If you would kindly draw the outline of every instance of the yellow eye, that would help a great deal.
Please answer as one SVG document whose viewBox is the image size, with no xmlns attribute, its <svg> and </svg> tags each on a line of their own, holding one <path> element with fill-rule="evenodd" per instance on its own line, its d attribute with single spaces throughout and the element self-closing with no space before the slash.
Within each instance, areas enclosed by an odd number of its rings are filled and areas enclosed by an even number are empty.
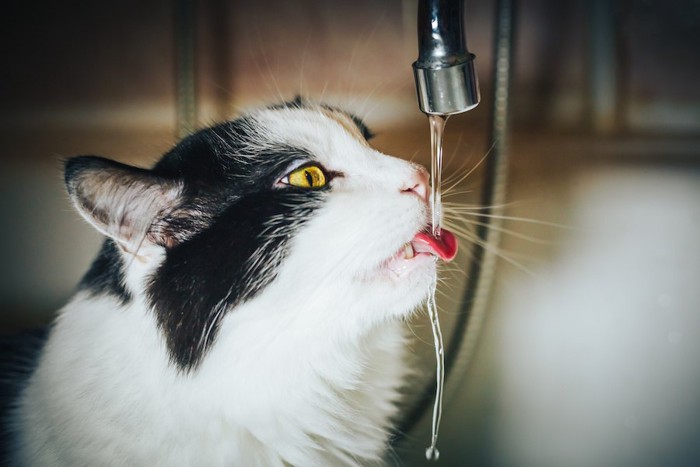
<svg viewBox="0 0 700 467">
<path fill-rule="evenodd" d="M 307 188 L 319 188 L 326 185 L 326 178 L 324 172 L 318 166 L 306 166 L 296 170 L 289 174 L 288 179 L 289 184 L 296 187 Z"/>
</svg>

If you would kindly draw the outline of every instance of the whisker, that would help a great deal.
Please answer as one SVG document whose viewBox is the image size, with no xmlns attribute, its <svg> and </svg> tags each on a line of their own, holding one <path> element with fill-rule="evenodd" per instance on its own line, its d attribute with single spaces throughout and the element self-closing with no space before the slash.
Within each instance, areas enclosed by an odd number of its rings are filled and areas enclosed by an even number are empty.
<svg viewBox="0 0 700 467">
<path fill-rule="evenodd" d="M 348 63 L 348 67 L 346 72 L 346 76 L 353 76 L 352 80 L 350 84 L 348 95 L 352 96 L 357 79 L 358 73 L 351 74 L 353 63 L 357 54 L 359 46 L 362 46 L 361 54 L 364 55 L 365 53 L 374 42 L 374 36 L 382 23 L 387 13 L 388 9 L 387 7 L 377 18 L 373 27 L 369 33 L 364 39 L 364 41 L 359 41 L 355 44 L 351 58 Z"/>
<path fill-rule="evenodd" d="M 419 154 L 419 150 L 416 150 L 408 160 L 410 161 L 408 162 L 413 162 L 418 154 Z"/>
<path fill-rule="evenodd" d="M 459 167 L 450 171 L 449 175 L 446 176 L 443 180 L 443 186 L 452 186 L 454 181 L 461 177 L 463 172 L 464 172 L 466 167 L 470 161 L 470 158 L 466 158 Z M 449 167 L 448 164 L 445 164 L 445 167 Z"/>
<path fill-rule="evenodd" d="M 459 184 L 471 175 L 477 168 L 481 166 L 481 165 L 491 153 L 495 146 L 495 141 L 481 159 L 477 163 L 475 166 L 450 185 L 449 185 L 442 191 L 448 192 L 453 189 Z"/>
<path fill-rule="evenodd" d="M 546 226 L 556 228 L 567 230 L 577 230 L 573 227 L 556 223 L 534 219 L 524 217 L 482 213 L 476 212 L 476 209 L 461 209 L 458 207 L 451 207 L 450 210 L 454 212 L 459 212 L 460 214 L 478 217 L 484 217 L 502 220 L 522 222 L 526 223 Z"/>
<path fill-rule="evenodd" d="M 455 169 L 451 169 L 451 173 L 443 179 L 443 185 L 449 185 L 453 184 L 454 180 L 464 171 L 466 166 L 471 162 L 473 155 L 473 148 L 469 153 L 469 155 L 463 159 L 462 163 Z M 456 144 L 454 149 L 452 150 L 448 160 L 447 159 L 444 165 L 445 167 L 449 167 L 459 151 L 459 149 L 462 144 L 463 134 L 460 133 L 457 144 Z"/>
<path fill-rule="evenodd" d="M 323 89 L 322 87 L 321 93 L 319 99 L 320 102 L 323 102 L 323 99 L 328 87 L 329 81 L 328 79 L 327 79 L 324 84 Z"/>
<path fill-rule="evenodd" d="M 385 82 L 379 83 L 368 93 L 366 93 L 362 103 L 358 107 L 358 113 L 363 115 L 362 120 L 367 120 L 376 107 L 376 103 L 371 107 L 369 112 L 364 110 L 370 100 L 378 91 L 382 91 L 387 85 L 386 80 Z M 381 93 L 386 97 L 392 93 Z"/>
<path fill-rule="evenodd" d="M 455 196 L 474 193 L 474 189 L 466 189 L 464 190 L 451 190 L 448 192 L 443 192 L 443 197 L 454 196 Z M 443 202 L 443 207 L 445 204 L 445 202 Z"/>
<path fill-rule="evenodd" d="M 445 224 L 454 226 L 455 223 L 460 222 L 468 226 L 470 225 L 487 227 L 492 229 L 532 243 L 543 245 L 553 245 L 553 242 L 533 237 L 492 223 L 480 222 L 475 220 L 465 219 L 456 215 L 452 215 L 448 213 L 444 213 L 444 217 L 446 221 Z M 448 219 L 452 220 L 453 222 L 447 222 Z"/>
<path fill-rule="evenodd" d="M 411 85 L 405 83 L 398 86 L 393 86 L 392 91 L 383 93 L 382 96 L 385 98 L 391 97 L 404 91 L 408 87 Z M 369 110 L 363 113 L 362 120 L 369 120 L 371 115 L 379 106 L 383 104 L 383 100 L 377 99 L 379 100 L 375 100 L 372 106 Z M 391 79 L 385 79 L 384 83 L 380 86 L 384 87 L 388 84 L 387 81 L 391 82 Z M 377 90 L 376 88 L 369 94 L 374 94 Z"/>
<path fill-rule="evenodd" d="M 495 246 L 491 243 L 480 239 L 474 235 L 474 233 L 460 226 L 452 226 L 453 231 L 458 237 L 462 237 L 465 241 L 469 241 L 481 247 L 487 251 L 497 256 L 523 272 L 536 279 L 538 276 L 534 271 L 515 260 L 510 257 L 510 254 L 501 248 Z"/>
<path fill-rule="evenodd" d="M 411 322 L 411 320 L 409 320 L 408 322 L 407 320 L 407 325 L 412 334 L 418 342 L 419 342 L 428 346 L 432 347 L 433 343 L 426 340 L 421 337 L 414 329 L 414 328 L 421 327 L 425 327 L 425 326 L 422 322 L 420 326 L 417 326 L 415 322 Z M 424 306 L 421 306 L 421 311 L 423 311 Z"/>
<path fill-rule="evenodd" d="M 302 53 L 300 64 L 300 69 L 299 74 L 300 72 L 299 85 L 299 91 L 300 95 L 304 96 L 304 73 L 305 63 L 307 55 L 311 37 L 312 31 L 310 31 L 307 35 L 304 47 Z"/>
<path fill-rule="evenodd" d="M 260 30 L 259 27 L 256 31 L 257 40 L 256 43 L 260 52 L 256 54 L 253 49 L 253 45 L 249 39 L 247 42 L 248 52 L 255 67 L 266 88 L 270 91 L 275 91 L 275 90 L 281 101 L 281 93 L 275 81 L 267 59 L 266 52 L 262 45 L 262 40 L 260 34 Z M 267 66 L 267 74 L 263 71 L 257 58 L 258 56 L 262 56 Z M 269 77 L 273 78 L 274 89 L 270 84 Z"/>
<path fill-rule="evenodd" d="M 490 205 L 473 205 L 467 204 L 460 202 L 447 201 L 443 203 L 443 206 L 448 207 L 452 210 L 465 211 L 482 211 L 486 209 L 502 209 L 514 206 L 518 204 L 518 202 L 514 201 L 507 203 L 498 204 Z"/>
<path fill-rule="evenodd" d="M 443 166 L 446 167 L 450 165 L 454 159 L 462 143 L 463 133 L 459 133 L 457 142 L 447 158 L 446 157 Z M 469 157 L 463 160 L 459 168 L 454 171 L 453 173 L 461 171 L 464 166 L 469 159 Z M 446 177 L 443 181 L 444 182 L 448 181 Z"/>
</svg>

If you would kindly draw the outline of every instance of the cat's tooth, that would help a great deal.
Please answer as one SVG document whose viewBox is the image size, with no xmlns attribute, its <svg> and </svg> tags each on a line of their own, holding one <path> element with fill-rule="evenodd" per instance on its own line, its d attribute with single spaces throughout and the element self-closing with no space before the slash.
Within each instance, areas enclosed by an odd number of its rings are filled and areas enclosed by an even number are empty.
<svg viewBox="0 0 700 467">
<path fill-rule="evenodd" d="M 412 259 L 415 255 L 414 249 L 413 248 L 410 242 L 404 245 L 404 259 Z"/>
</svg>

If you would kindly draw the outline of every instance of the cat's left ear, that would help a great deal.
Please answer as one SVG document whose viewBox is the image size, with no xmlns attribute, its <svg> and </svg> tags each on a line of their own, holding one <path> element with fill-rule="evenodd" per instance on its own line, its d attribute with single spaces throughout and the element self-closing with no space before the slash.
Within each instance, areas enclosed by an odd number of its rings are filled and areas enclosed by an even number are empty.
<svg viewBox="0 0 700 467">
<path fill-rule="evenodd" d="M 155 175 L 149 170 L 134 167 L 96 156 L 80 156 L 68 160 L 65 164 L 65 182 L 70 199 L 80 214 L 99 231 L 111 238 L 125 251 L 134 254 L 146 243 L 168 246 L 170 240 L 163 235 L 153 231 L 152 226 L 161 220 L 179 204 L 182 188 L 181 183 Z"/>
</svg>

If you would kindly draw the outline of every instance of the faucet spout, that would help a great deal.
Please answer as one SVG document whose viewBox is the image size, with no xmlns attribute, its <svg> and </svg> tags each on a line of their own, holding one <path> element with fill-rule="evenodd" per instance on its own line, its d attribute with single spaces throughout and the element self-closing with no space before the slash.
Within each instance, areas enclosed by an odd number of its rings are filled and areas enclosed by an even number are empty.
<svg viewBox="0 0 700 467">
<path fill-rule="evenodd" d="M 418 36 L 419 56 L 413 67 L 420 110 L 426 114 L 439 115 L 450 115 L 465 112 L 477 106 L 480 100 L 479 88 L 474 66 L 475 56 L 467 51 L 463 22 L 463 0 L 419 0 L 418 9 Z"/>
</svg>

